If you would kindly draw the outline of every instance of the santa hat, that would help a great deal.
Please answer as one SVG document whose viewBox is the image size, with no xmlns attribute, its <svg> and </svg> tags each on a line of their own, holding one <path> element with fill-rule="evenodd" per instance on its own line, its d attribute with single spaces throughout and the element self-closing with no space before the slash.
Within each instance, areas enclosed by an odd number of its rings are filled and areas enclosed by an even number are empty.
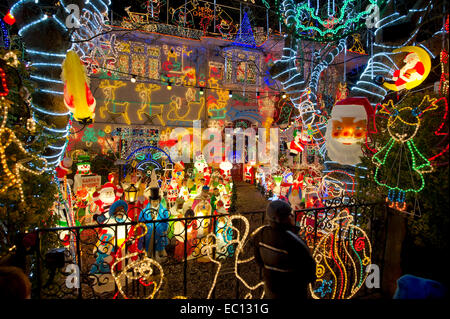
<svg viewBox="0 0 450 319">
<path fill-rule="evenodd" d="M 366 120 L 369 132 L 375 132 L 375 113 L 373 108 L 369 101 L 366 97 L 351 97 L 338 101 L 334 106 L 331 113 L 331 119 L 338 119 L 344 117 L 355 117 L 354 121 L 362 120 Z"/>
<path fill-rule="evenodd" d="M 350 98 L 344 99 L 337 102 L 334 106 L 331 113 L 331 118 L 354 117 L 355 120 L 362 119 L 367 120 L 371 116 L 373 116 L 374 112 L 373 108 L 370 103 L 368 99 L 364 97 L 352 97 Z"/>
</svg>

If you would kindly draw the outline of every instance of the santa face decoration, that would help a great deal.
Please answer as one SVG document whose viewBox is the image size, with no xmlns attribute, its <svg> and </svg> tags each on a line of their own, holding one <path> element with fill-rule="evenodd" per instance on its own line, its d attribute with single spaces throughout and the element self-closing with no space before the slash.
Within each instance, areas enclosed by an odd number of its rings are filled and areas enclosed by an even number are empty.
<svg viewBox="0 0 450 319">
<path fill-rule="evenodd" d="M 108 188 L 104 188 L 100 193 L 99 198 L 105 205 L 109 205 L 113 203 L 114 202 L 116 197 L 115 193 L 114 188 L 110 187 Z"/>
<path fill-rule="evenodd" d="M 364 141 L 366 137 L 369 120 L 373 118 L 373 109 L 368 100 L 363 97 L 355 97 L 342 100 L 336 103 L 331 113 L 331 117 L 328 122 L 326 133 L 326 146 L 328 153 L 330 159 L 343 165 L 354 165 L 360 162 L 360 158 L 363 154 L 361 145 Z"/>
<path fill-rule="evenodd" d="M 366 120 L 362 120 L 354 121 L 355 117 L 343 117 L 342 120 L 332 120 L 332 132 L 331 134 L 334 139 L 340 142 L 345 145 L 350 145 L 361 141 L 366 135 Z"/>
</svg>

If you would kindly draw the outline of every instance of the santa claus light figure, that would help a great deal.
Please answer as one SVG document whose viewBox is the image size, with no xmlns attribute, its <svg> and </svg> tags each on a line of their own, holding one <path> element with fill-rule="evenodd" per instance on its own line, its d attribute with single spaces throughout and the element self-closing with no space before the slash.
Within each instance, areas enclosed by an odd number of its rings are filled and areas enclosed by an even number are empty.
<svg viewBox="0 0 450 319">
<path fill-rule="evenodd" d="M 361 145 L 365 140 L 369 124 L 373 123 L 374 111 L 367 98 L 363 97 L 352 97 L 337 102 L 333 108 L 331 113 L 331 117 L 328 122 L 325 136 L 328 155 L 331 160 L 343 165 L 354 165 L 360 163 L 360 158 L 363 154 Z"/>
<path fill-rule="evenodd" d="M 399 70 L 394 71 L 392 79 L 399 90 L 405 89 L 408 82 L 419 80 L 424 76 L 425 70 L 424 64 L 420 60 L 418 54 L 414 52 L 409 52 L 411 53 L 407 54 L 403 61 L 406 64 Z"/>
</svg>

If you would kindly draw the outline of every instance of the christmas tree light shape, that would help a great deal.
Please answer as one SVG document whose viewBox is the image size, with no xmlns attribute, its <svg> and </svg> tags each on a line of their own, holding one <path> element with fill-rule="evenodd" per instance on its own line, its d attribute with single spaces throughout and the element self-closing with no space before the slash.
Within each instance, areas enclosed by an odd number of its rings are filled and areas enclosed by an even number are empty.
<svg viewBox="0 0 450 319">
<path fill-rule="evenodd" d="M 247 13 L 248 12 L 244 12 L 244 14 L 239 30 L 233 43 L 233 45 L 247 47 L 252 48 L 256 48 L 256 44 L 250 23 Z"/>
</svg>

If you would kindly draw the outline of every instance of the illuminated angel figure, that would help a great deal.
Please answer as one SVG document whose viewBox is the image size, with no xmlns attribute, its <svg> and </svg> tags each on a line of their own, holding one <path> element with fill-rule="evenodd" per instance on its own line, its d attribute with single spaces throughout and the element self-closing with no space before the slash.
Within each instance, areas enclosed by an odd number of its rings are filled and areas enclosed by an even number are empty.
<svg viewBox="0 0 450 319">
<path fill-rule="evenodd" d="M 18 187 L 21 202 L 24 202 L 24 196 L 22 184 L 21 173 L 23 171 L 36 175 L 42 174 L 47 166 L 47 161 L 42 158 L 38 159 L 43 162 L 43 168 L 39 171 L 32 170 L 24 166 L 24 164 L 32 160 L 36 160 L 39 158 L 35 155 L 31 155 L 23 146 L 20 140 L 16 136 L 13 130 L 5 126 L 6 125 L 8 114 L 8 110 L 10 102 L 6 101 L 4 97 L 2 97 L 0 103 L 0 110 L 3 114 L 3 119 L 0 125 L 0 163 L 2 172 L 0 176 L 0 194 L 4 193 L 9 189 L 13 187 Z M 13 144 L 16 144 L 22 154 L 28 156 L 25 159 L 15 162 L 10 169 L 8 165 L 6 155 L 6 149 Z"/>
<path fill-rule="evenodd" d="M 426 95 L 417 107 L 406 107 L 394 106 L 392 100 L 383 105 L 379 113 L 389 115 L 387 127 L 391 137 L 387 143 L 372 157 L 372 162 L 377 166 L 374 177 L 376 183 L 387 188 L 388 192 L 387 201 L 391 201 L 391 207 L 395 206 L 402 211 L 406 208 L 405 199 L 407 193 L 416 193 L 421 191 L 425 185 L 423 174 L 431 172 L 433 169 L 430 162 L 418 149 L 413 140 L 419 130 L 421 122 L 421 118 L 425 112 L 437 109 L 439 106 L 436 99 L 431 99 Z"/>
</svg>

